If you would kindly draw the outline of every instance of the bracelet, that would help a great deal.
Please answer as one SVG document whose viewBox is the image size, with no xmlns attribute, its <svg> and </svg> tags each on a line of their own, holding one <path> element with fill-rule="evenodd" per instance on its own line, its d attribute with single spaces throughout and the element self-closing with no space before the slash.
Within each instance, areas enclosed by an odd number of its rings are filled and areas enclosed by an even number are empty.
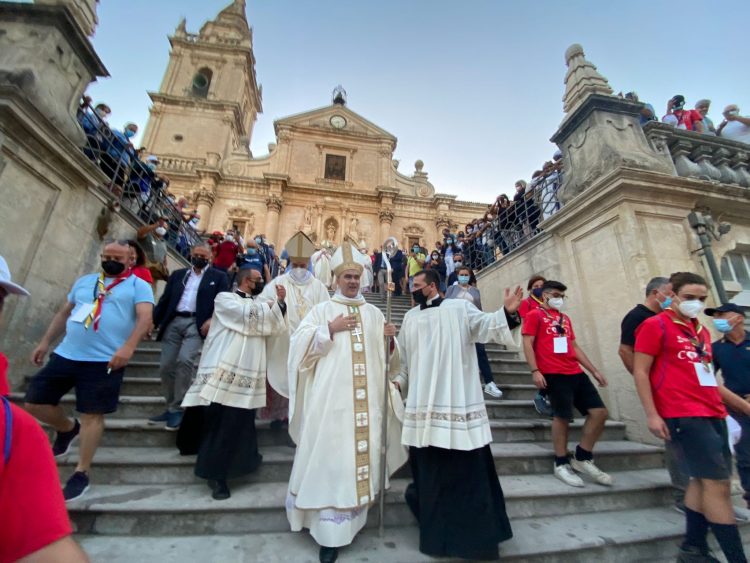
<svg viewBox="0 0 750 563">
<path fill-rule="evenodd" d="M 534 369 L 530 371 L 532 372 L 530 372 L 533 376 L 533 373 L 538 372 L 540 372 L 541 373 L 539 369 L 537 368 Z"/>
</svg>

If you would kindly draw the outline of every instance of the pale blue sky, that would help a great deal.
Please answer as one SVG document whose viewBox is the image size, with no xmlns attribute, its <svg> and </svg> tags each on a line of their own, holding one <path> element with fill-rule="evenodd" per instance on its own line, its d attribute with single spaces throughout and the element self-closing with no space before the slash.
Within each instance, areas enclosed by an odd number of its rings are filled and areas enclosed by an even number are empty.
<svg viewBox="0 0 750 563">
<path fill-rule="evenodd" d="M 572 42 L 582 43 L 587 56 L 609 80 L 614 92 L 635 90 L 662 115 L 668 98 L 681 92 L 691 105 L 703 96 L 714 100 L 710 115 L 718 125 L 724 105 L 738 102 L 744 115 L 750 114 L 750 76 L 747 63 L 750 1 L 728 0 L 712 4 L 690 0 L 678 2 L 632 0 L 628 2 L 599 1 L 413 0 L 247 0 L 248 21 L 253 28 L 257 78 L 263 86 L 264 113 L 259 116 L 251 145 L 254 155 L 265 155 L 267 143 L 273 141 L 273 120 L 329 104 L 331 91 L 340 82 L 349 93 L 349 107 L 397 136 L 401 172 L 411 174 L 415 159 L 422 159 L 436 190 L 474 201 L 488 201 L 501 192 L 512 193 L 515 179 L 528 178 L 555 150 L 549 140 L 562 119 L 564 51 Z M 111 124 L 118 126 L 131 119 L 143 127 L 148 117 L 148 90 L 158 90 L 168 59 L 168 37 L 184 15 L 190 32 L 196 32 L 206 19 L 213 18 L 230 0 L 102 0 L 98 11 L 100 22 L 93 43 L 112 76 L 93 85 L 89 91 L 95 101 L 106 101 L 113 110 Z"/>
</svg>

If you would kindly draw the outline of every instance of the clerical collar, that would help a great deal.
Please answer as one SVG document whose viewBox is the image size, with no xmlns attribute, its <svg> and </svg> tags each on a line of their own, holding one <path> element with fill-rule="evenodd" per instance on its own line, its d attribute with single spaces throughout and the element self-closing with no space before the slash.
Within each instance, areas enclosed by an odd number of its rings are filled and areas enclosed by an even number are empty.
<svg viewBox="0 0 750 563">
<path fill-rule="evenodd" d="M 424 305 L 420 305 L 420 309 L 423 310 L 428 308 L 439 307 L 443 300 L 438 293 L 434 298 L 428 300 Z"/>
<path fill-rule="evenodd" d="M 250 296 L 250 295 L 238 289 L 236 289 L 235 292 L 237 294 L 241 297 L 244 298 L 249 298 Z"/>
</svg>

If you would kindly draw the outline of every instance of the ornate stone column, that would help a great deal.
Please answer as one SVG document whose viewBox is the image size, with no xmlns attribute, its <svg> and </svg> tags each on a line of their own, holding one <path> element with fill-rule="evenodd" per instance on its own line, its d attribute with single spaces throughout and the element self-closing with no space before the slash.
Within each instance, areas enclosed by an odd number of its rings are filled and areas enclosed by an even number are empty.
<svg viewBox="0 0 750 563">
<path fill-rule="evenodd" d="M 277 195 L 273 194 L 266 198 L 267 213 L 266 220 L 265 235 L 270 242 L 276 243 L 278 238 L 279 219 L 281 210 L 283 206 L 283 198 Z"/>
<path fill-rule="evenodd" d="M 451 225 L 450 217 L 446 214 L 438 214 L 435 219 L 436 235 L 436 240 L 442 240 L 443 236 L 442 231 L 447 228 L 450 229 Z"/>
<path fill-rule="evenodd" d="M 325 238 L 325 234 L 323 232 L 323 221 L 324 207 L 321 205 L 316 205 L 314 209 L 316 213 L 316 224 L 315 231 L 317 235 L 317 242 L 321 242 Z"/>
<path fill-rule="evenodd" d="M 208 230 L 210 222 L 211 211 L 216 198 L 215 192 L 207 187 L 202 187 L 193 193 L 193 199 L 195 202 L 197 210 L 200 216 L 200 220 L 198 226 L 198 230 Z"/>
<path fill-rule="evenodd" d="M 391 227 L 394 217 L 394 213 L 389 209 L 382 209 L 379 211 L 380 229 L 380 240 L 376 242 L 379 248 L 390 235 L 390 231 Z"/>
</svg>

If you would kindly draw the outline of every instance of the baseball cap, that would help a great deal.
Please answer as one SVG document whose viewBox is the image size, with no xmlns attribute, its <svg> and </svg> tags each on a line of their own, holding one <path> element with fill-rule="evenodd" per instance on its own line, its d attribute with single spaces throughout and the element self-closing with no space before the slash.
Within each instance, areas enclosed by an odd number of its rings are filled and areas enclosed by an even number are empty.
<svg viewBox="0 0 750 563">
<path fill-rule="evenodd" d="M 744 312 L 741 307 L 733 303 L 725 303 L 720 306 L 715 308 L 708 308 L 704 310 L 704 314 L 708 316 L 712 316 L 716 313 L 722 313 L 731 312 L 740 314 L 744 316 Z"/>
<path fill-rule="evenodd" d="M 0 255 L 0 287 L 4 288 L 8 293 L 26 296 L 30 295 L 28 291 L 20 285 L 16 284 L 11 281 L 11 275 L 6 260 Z"/>
</svg>

